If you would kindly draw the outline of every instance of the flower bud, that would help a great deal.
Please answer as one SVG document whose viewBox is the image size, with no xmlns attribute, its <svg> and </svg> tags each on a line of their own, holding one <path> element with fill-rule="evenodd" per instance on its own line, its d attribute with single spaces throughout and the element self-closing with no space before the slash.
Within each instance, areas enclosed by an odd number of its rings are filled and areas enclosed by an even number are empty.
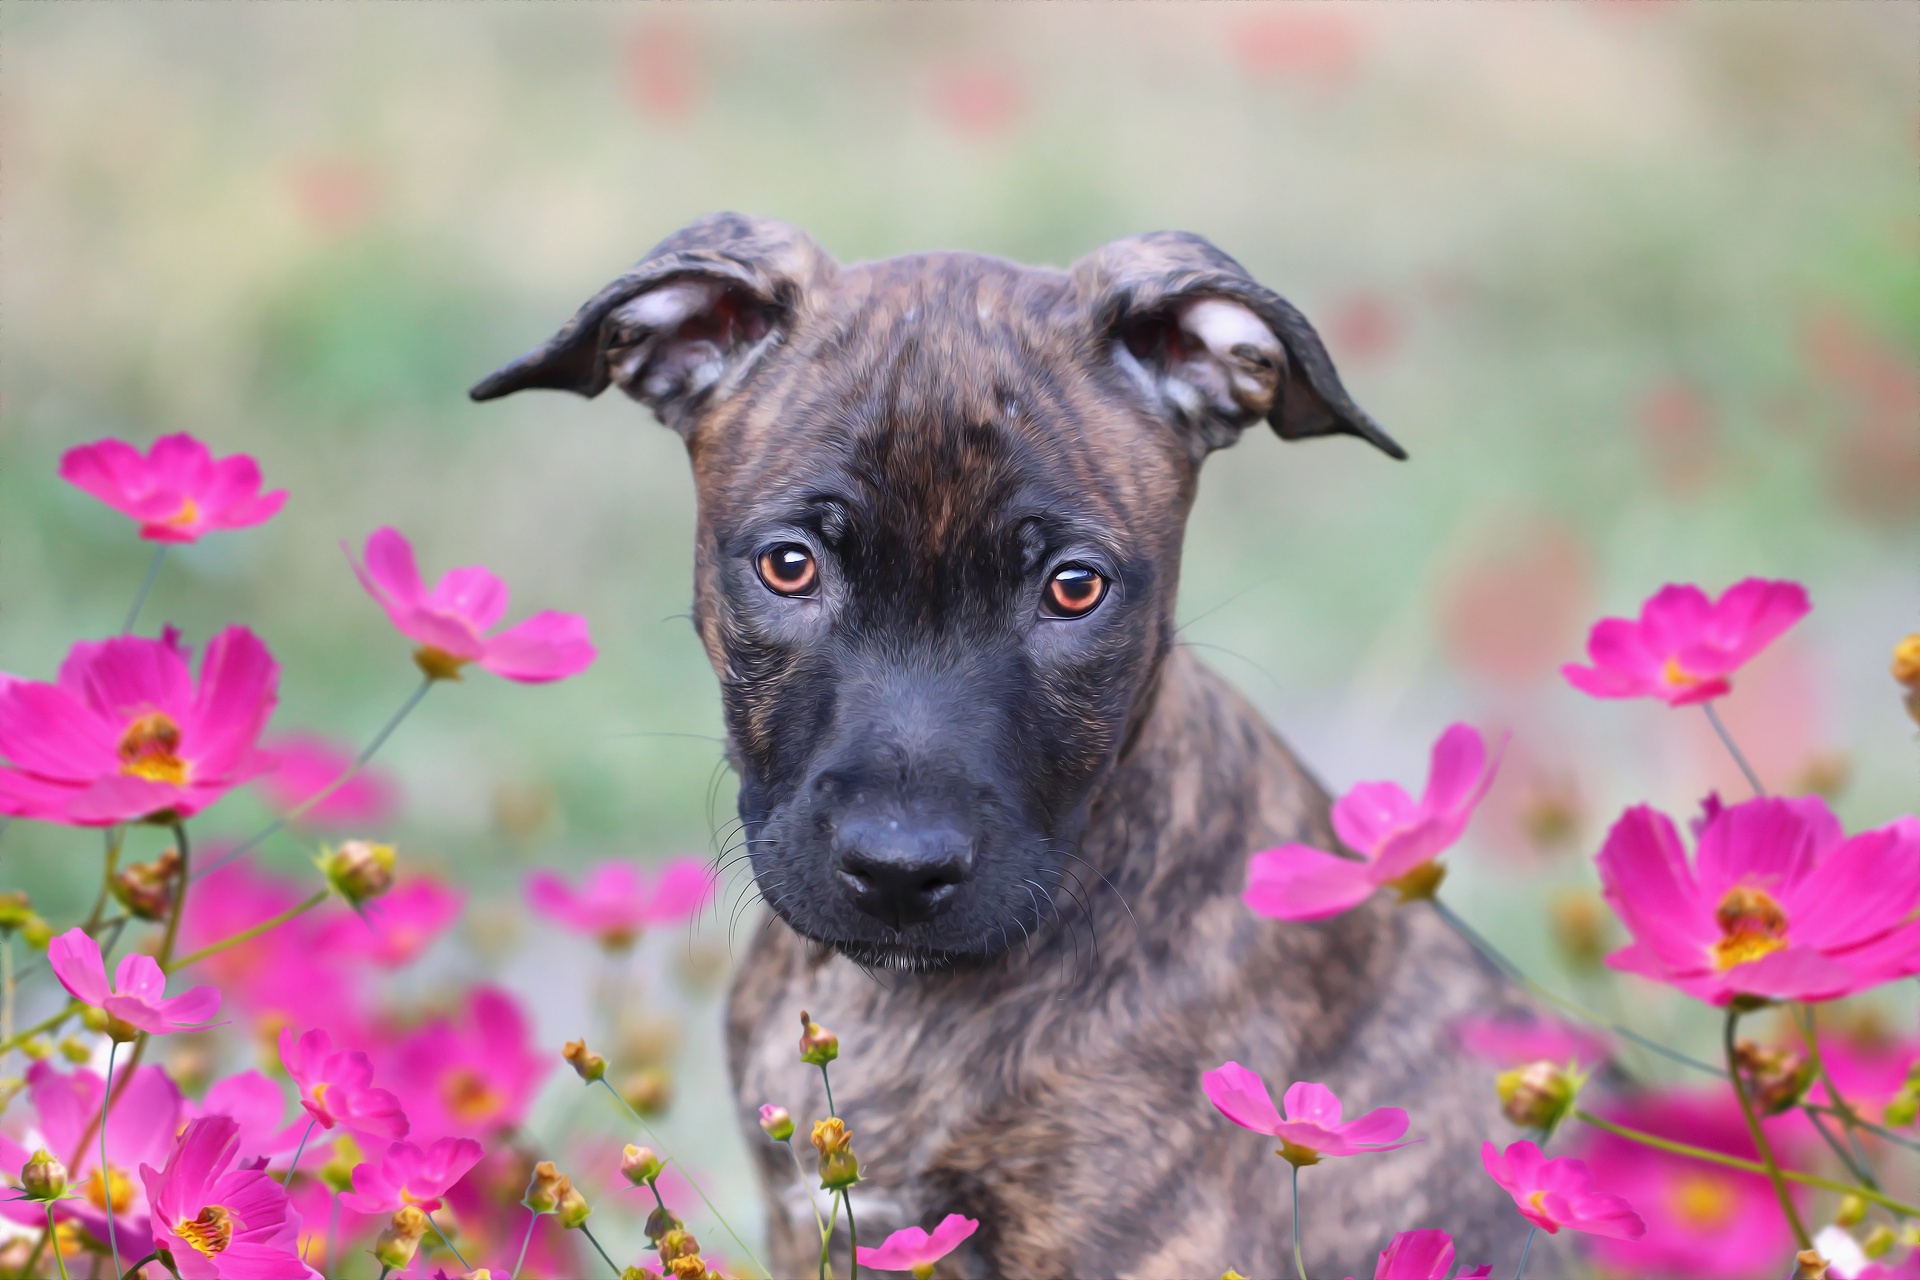
<svg viewBox="0 0 1920 1280">
<path fill-rule="evenodd" d="M 77 1036 L 67 1036 L 58 1042 L 58 1050 L 63 1058 L 74 1064 L 83 1064 L 91 1060 L 92 1052 L 88 1043 Z"/>
<path fill-rule="evenodd" d="M 1582 1082 L 1554 1063 L 1542 1060 L 1502 1072 L 1496 1078 L 1496 1090 L 1505 1116 L 1516 1125 L 1549 1133 L 1570 1113 Z"/>
<path fill-rule="evenodd" d="M 1869 1259 L 1877 1259 L 1884 1256 L 1892 1250 L 1898 1241 L 1897 1233 L 1890 1227 L 1884 1224 L 1878 1224 L 1870 1231 L 1862 1243 L 1862 1250 Z"/>
<path fill-rule="evenodd" d="M 33 1036 L 18 1046 L 20 1052 L 28 1059 L 34 1061 L 45 1060 L 53 1051 L 53 1044 L 46 1036 Z M 84 1021 L 87 1010 L 83 1008 L 82 1015 Z"/>
<path fill-rule="evenodd" d="M 682 1226 L 664 1233 L 657 1242 L 657 1248 L 663 1262 L 670 1263 L 679 1258 L 695 1256 L 699 1254 L 699 1245 L 697 1239 Z"/>
<path fill-rule="evenodd" d="M 46 951 L 55 933 L 51 924 L 38 914 L 31 914 L 21 926 L 19 931 L 24 944 L 37 951 Z"/>
<path fill-rule="evenodd" d="M 319 1168 L 319 1177 L 328 1188 L 337 1193 L 352 1191 L 354 1169 L 364 1161 L 364 1155 L 351 1136 L 341 1132 L 334 1140 L 331 1157 Z"/>
<path fill-rule="evenodd" d="M 663 1167 L 660 1157 L 649 1148 L 628 1144 L 623 1148 L 619 1171 L 634 1186 L 650 1184 L 659 1177 Z"/>
<path fill-rule="evenodd" d="M 425 1212 L 413 1205 L 405 1205 L 394 1214 L 388 1227 L 379 1234 L 372 1252 L 377 1261 L 390 1270 L 401 1270 L 409 1266 L 429 1225 Z"/>
<path fill-rule="evenodd" d="M 393 846 L 352 839 L 326 851 L 318 863 L 331 885 L 351 905 L 356 906 L 386 892 L 392 885 L 396 854 Z"/>
<path fill-rule="evenodd" d="M 1864 1220 L 1867 1210 L 1867 1204 L 1859 1195 L 1848 1194 L 1841 1199 L 1835 1211 L 1833 1219 L 1835 1225 L 1845 1228 L 1851 1228 Z"/>
<path fill-rule="evenodd" d="M 1549 910 L 1554 940 L 1571 967 L 1577 970 L 1593 970 L 1600 967 L 1605 951 L 1605 919 L 1599 899 L 1589 891 L 1581 890 L 1561 894 L 1550 901 Z"/>
<path fill-rule="evenodd" d="M 625 1080 L 619 1091 L 628 1104 L 643 1117 L 653 1117 L 664 1113 L 672 1100 L 672 1075 L 664 1066 L 647 1066 L 635 1072 Z"/>
<path fill-rule="evenodd" d="M 789 1141 L 796 1127 L 790 1114 L 785 1108 L 772 1104 L 766 1104 L 761 1107 L 759 1113 L 759 1125 L 771 1140 L 779 1142 Z"/>
<path fill-rule="evenodd" d="M 87 1029 L 106 1035 L 117 1043 L 126 1044 L 139 1037 L 139 1031 L 123 1020 L 108 1013 L 103 1009 L 92 1006 L 83 1006 L 79 1015 L 82 1023 Z M 47 1056 L 45 1050 L 37 1056 Z"/>
<path fill-rule="evenodd" d="M 1901 1089 L 1885 1106 L 1882 1118 L 1887 1127 L 1902 1128 L 1912 1125 L 1920 1115 L 1920 1096 L 1909 1086 Z"/>
<path fill-rule="evenodd" d="M 1891 672 L 1895 680 L 1911 689 L 1920 689 L 1920 632 L 1905 636 L 1894 648 Z"/>
<path fill-rule="evenodd" d="M 668 1264 L 668 1273 L 676 1280 L 705 1280 L 710 1275 L 702 1258 L 696 1253 L 677 1258 Z"/>
<path fill-rule="evenodd" d="M 645 1226 L 645 1234 L 649 1241 L 657 1242 L 670 1232 L 684 1227 L 683 1222 L 663 1206 L 658 1206 L 650 1213 Z"/>
<path fill-rule="evenodd" d="M 552 1161 L 541 1161 L 535 1166 L 529 1188 L 523 1201 L 524 1206 L 538 1214 L 552 1213 L 557 1211 L 562 1194 L 571 1188 L 570 1179 L 565 1175 L 560 1175 Z"/>
<path fill-rule="evenodd" d="M 838 1117 L 817 1122 L 812 1131 L 811 1140 L 818 1153 L 822 1189 L 838 1191 L 859 1182 L 858 1161 L 851 1149 L 851 1135 Z"/>
<path fill-rule="evenodd" d="M 556 1213 L 560 1225 L 566 1229 L 577 1229 L 585 1224 L 591 1212 L 591 1207 L 583 1195 L 567 1180 L 563 1180 L 564 1184 L 560 1190 Z"/>
<path fill-rule="evenodd" d="M 151 921 L 163 920 L 171 910 L 175 885 L 180 865 L 178 850 L 170 848 L 151 862 L 132 864 L 117 873 L 110 882 L 111 893 L 134 918 Z"/>
<path fill-rule="evenodd" d="M 804 1032 L 800 1040 L 800 1054 L 802 1062 L 811 1065 L 824 1066 L 838 1057 L 839 1047 L 837 1036 L 812 1021 L 807 1011 L 802 1010 L 800 1016 Z"/>
<path fill-rule="evenodd" d="M 1751 1100 L 1761 1115 L 1773 1117 L 1795 1107 L 1812 1080 L 1814 1071 L 1812 1061 L 1789 1049 L 1761 1046 L 1750 1040 L 1741 1040 L 1736 1046 L 1734 1057 L 1736 1067 L 1743 1076 Z"/>
<path fill-rule="evenodd" d="M 591 1083 L 603 1079 L 608 1065 L 604 1057 L 589 1050 L 583 1038 L 566 1042 L 563 1048 L 563 1057 L 584 1082 Z"/>
<path fill-rule="evenodd" d="M 68 1173 L 64 1166 L 44 1147 L 35 1151 L 23 1167 L 19 1176 L 21 1190 L 27 1198 L 44 1201 L 51 1201 L 61 1197 L 67 1188 Z"/>
<path fill-rule="evenodd" d="M 35 917 L 28 895 L 23 891 L 15 890 L 0 892 L 0 936 L 4 936 L 22 927 Z"/>
<path fill-rule="evenodd" d="M 660 1273 L 638 1265 L 630 1265 L 622 1270 L 619 1280 L 662 1280 Z"/>
<path fill-rule="evenodd" d="M 1795 1267 L 1788 1280 L 1828 1280 L 1829 1270 L 1831 1262 L 1814 1249 L 1806 1249 L 1798 1252 L 1795 1257 Z"/>
</svg>

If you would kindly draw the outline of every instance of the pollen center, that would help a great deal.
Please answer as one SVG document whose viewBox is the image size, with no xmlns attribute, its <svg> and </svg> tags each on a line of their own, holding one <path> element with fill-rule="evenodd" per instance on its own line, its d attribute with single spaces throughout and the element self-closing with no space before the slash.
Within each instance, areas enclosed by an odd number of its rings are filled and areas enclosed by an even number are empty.
<svg viewBox="0 0 1920 1280">
<path fill-rule="evenodd" d="M 112 1210 L 115 1215 L 125 1214 L 132 1206 L 134 1189 L 130 1178 L 119 1167 L 109 1164 L 104 1185 L 98 1168 L 91 1172 L 83 1188 L 84 1197 L 97 1208 L 106 1210 L 108 1193 L 106 1188 L 111 1188 Z"/>
<path fill-rule="evenodd" d="M 459 1068 L 449 1073 L 443 1080 L 441 1092 L 449 1113 L 464 1124 L 475 1124 L 488 1120 L 500 1111 L 505 1101 L 504 1097 L 471 1069 Z"/>
<path fill-rule="evenodd" d="M 1687 1227 L 1698 1232 L 1711 1232 L 1726 1226 L 1734 1215 L 1738 1206 L 1737 1196 L 1722 1177 L 1704 1174 L 1690 1174 L 1678 1180 L 1671 1192 L 1671 1207 L 1675 1216 Z"/>
<path fill-rule="evenodd" d="M 180 527 L 192 525 L 199 519 L 199 511 L 197 505 L 191 497 L 183 497 L 180 508 L 172 515 L 159 522 L 166 525 Z"/>
<path fill-rule="evenodd" d="M 1716 967 L 1723 970 L 1758 959 L 1786 947 L 1787 917 L 1779 903 L 1763 890 L 1743 884 L 1728 891 L 1716 909 L 1716 921 L 1723 935 L 1711 948 Z"/>
<path fill-rule="evenodd" d="M 1663 677 L 1668 685 L 1676 687 L 1684 687 L 1700 683 L 1701 679 L 1682 668 L 1677 658 L 1669 656 L 1664 664 Z"/>
<path fill-rule="evenodd" d="M 124 732 L 118 747 L 122 774 L 178 786 L 186 783 L 189 771 L 188 765 L 178 754 L 181 733 L 176 723 L 163 712 L 151 712 L 135 719 Z"/>
<path fill-rule="evenodd" d="M 231 1242 L 237 1223 L 230 1210 L 220 1205 L 207 1205 L 193 1220 L 182 1219 L 174 1229 L 176 1235 L 205 1256 L 211 1258 L 225 1250 Z"/>
</svg>

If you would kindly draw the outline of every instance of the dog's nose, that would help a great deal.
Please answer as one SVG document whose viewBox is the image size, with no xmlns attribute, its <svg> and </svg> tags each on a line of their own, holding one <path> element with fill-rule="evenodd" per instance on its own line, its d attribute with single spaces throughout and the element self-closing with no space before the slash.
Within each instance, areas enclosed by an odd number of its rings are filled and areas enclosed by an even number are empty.
<svg viewBox="0 0 1920 1280">
<path fill-rule="evenodd" d="M 928 921 L 949 907 L 972 872 L 972 844 L 962 833 L 945 826 L 924 826 L 895 819 L 862 819 L 842 824 L 834 842 L 837 875 L 857 908 L 895 928 Z"/>
</svg>

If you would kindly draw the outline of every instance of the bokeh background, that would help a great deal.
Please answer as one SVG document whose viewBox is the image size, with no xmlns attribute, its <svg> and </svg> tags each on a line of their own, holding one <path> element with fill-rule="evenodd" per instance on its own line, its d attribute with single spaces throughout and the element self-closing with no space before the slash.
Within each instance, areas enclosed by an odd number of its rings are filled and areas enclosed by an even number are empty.
<svg viewBox="0 0 1920 1280">
<path fill-rule="evenodd" d="M 1203 232 L 1316 321 L 1354 394 L 1413 454 L 1398 466 L 1350 440 L 1287 444 L 1257 432 L 1207 470 L 1187 547 L 1182 636 L 1250 693 L 1329 783 L 1422 776 L 1427 743 L 1454 717 L 1514 732 L 1502 779 L 1453 866 L 1458 906 L 1550 979 L 1561 973 L 1548 906 L 1592 885 L 1590 855 L 1617 809 L 1643 797 L 1676 811 L 1737 780 L 1698 715 L 1579 698 L 1555 674 L 1600 612 L 1629 612 L 1660 583 L 1789 575 L 1809 585 L 1816 613 L 1742 679 L 1724 714 L 1773 787 L 1828 792 L 1851 825 L 1880 823 L 1916 805 L 1916 736 L 1886 670 L 1891 643 L 1920 625 L 1919 7 L 1898 4 L 1722 5 L 1619 1 L 1557 5 L 773 6 L 763 5 L 10 5 L 0 38 L 0 669 L 46 679 L 72 640 L 114 632 L 147 562 L 128 522 L 55 479 L 60 452 L 87 440 L 192 431 L 222 452 L 249 451 L 293 498 L 264 530 L 215 536 L 170 558 L 145 616 L 201 640 L 231 620 L 255 627 L 285 665 L 278 725 L 363 741 L 415 683 L 406 648 L 353 580 L 339 546 L 389 522 L 411 535 L 428 569 L 485 562 L 515 586 L 516 608 L 584 611 L 602 651 L 587 676 L 539 689 L 479 676 L 436 690 L 379 759 L 406 799 L 392 834 L 408 860 L 469 890 L 463 920 L 394 990 L 428 1008 L 453 981 L 484 975 L 521 994 L 543 1047 L 584 1030 L 597 958 L 519 905 L 528 870 L 718 850 L 731 809 L 714 682 L 688 623 L 693 505 L 679 441 L 627 400 L 530 396 L 474 407 L 464 388 L 542 338 L 659 238 L 701 213 L 729 207 L 794 220 L 845 261 L 940 247 L 1062 265 L 1113 237 L 1166 226 Z M 632 976 L 679 1032 L 655 1052 L 673 1087 L 663 1131 L 740 1221 L 759 1216 L 726 1102 L 718 1043 L 720 973 L 757 923 L 738 878 L 700 923 L 643 945 Z M 0 839 L 0 886 L 24 888 L 56 923 L 83 915 L 99 871 L 93 838 L 18 823 Z M 1711 1023 L 1636 987 L 1648 1029 L 1709 1044 Z M 553 1138 L 582 1116 L 572 1076 L 554 1078 L 528 1126 Z M 242 796 L 197 825 L 242 835 L 266 813 Z M 268 868 L 310 878 L 306 845 L 282 840 L 261 855 Z"/>
</svg>

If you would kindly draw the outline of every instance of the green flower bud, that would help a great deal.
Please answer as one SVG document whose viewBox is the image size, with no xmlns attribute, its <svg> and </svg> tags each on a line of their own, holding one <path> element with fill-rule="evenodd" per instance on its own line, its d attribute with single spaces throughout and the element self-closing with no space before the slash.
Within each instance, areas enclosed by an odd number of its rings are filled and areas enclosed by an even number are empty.
<svg viewBox="0 0 1920 1280">
<path fill-rule="evenodd" d="M 841 1119 L 830 1118 L 816 1123 L 811 1134 L 811 1140 L 818 1153 L 822 1189 L 839 1190 L 852 1186 L 859 1181 L 858 1161 L 851 1149 L 851 1136 Z"/>
<path fill-rule="evenodd" d="M 45 1149 L 41 1148 L 35 1151 L 23 1167 L 19 1176 L 21 1190 L 27 1198 L 49 1202 L 61 1197 L 67 1188 L 68 1176 L 66 1168 Z"/>
<path fill-rule="evenodd" d="M 591 1212 L 591 1207 L 581 1193 L 571 1185 L 570 1181 L 565 1181 L 564 1189 L 561 1191 L 556 1212 L 559 1223 L 564 1229 L 576 1229 L 584 1226 Z"/>
<path fill-rule="evenodd" d="M 622 1175 L 634 1186 L 650 1184 L 659 1177 L 664 1164 L 658 1155 L 649 1148 L 628 1144 L 623 1148 L 620 1169 Z"/>
<path fill-rule="evenodd" d="M 402 1270 L 410 1264 L 429 1225 L 425 1212 L 413 1205 L 406 1205 L 394 1214 L 389 1227 L 381 1232 L 372 1251 L 375 1258 L 383 1266 L 393 1270 Z"/>
<path fill-rule="evenodd" d="M 542 1161 L 535 1165 L 531 1182 L 523 1203 L 531 1211 L 541 1214 L 557 1212 L 563 1193 L 572 1188 L 568 1176 L 559 1174 L 555 1165 L 550 1161 Z"/>
<path fill-rule="evenodd" d="M 1544 1059 L 1500 1073 L 1496 1078 L 1496 1089 L 1505 1116 L 1516 1125 L 1549 1133 L 1570 1113 L 1583 1079 Z"/>
<path fill-rule="evenodd" d="M 802 1010 L 800 1016 L 804 1032 L 800 1040 L 800 1053 L 802 1062 L 817 1066 L 824 1066 L 838 1057 L 839 1047 L 837 1036 L 812 1021 L 807 1011 Z"/>
<path fill-rule="evenodd" d="M 645 1227 L 645 1234 L 649 1241 L 656 1242 L 663 1238 L 669 1232 L 683 1228 L 684 1223 L 662 1205 L 650 1212 Z"/>
<path fill-rule="evenodd" d="M 603 1079 L 607 1069 L 606 1059 L 601 1055 L 590 1051 L 582 1038 L 565 1043 L 563 1050 L 563 1057 L 584 1082 L 591 1083 Z"/>
<path fill-rule="evenodd" d="M 772 1104 L 766 1104 L 761 1107 L 759 1113 L 759 1125 L 771 1140 L 778 1142 L 784 1142 L 790 1139 L 796 1127 L 790 1114 L 785 1108 Z"/>
<path fill-rule="evenodd" d="M 327 851 L 318 863 L 331 885 L 354 907 L 385 892 L 392 886 L 396 854 L 394 846 L 353 839 Z"/>
</svg>

